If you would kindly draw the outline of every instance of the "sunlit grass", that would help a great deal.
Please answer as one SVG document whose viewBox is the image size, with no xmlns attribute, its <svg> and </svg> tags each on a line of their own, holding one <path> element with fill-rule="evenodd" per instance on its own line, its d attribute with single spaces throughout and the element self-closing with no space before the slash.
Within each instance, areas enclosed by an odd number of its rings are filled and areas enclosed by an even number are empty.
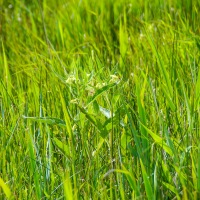
<svg viewBox="0 0 200 200">
<path fill-rule="evenodd" d="M 200 32 L 199 19 L 200 3 L 196 1 L 153 1 L 121 1 L 91 1 L 87 0 L 61 1 L 46 0 L 30 2 L 24 1 L 3 1 L 0 6 L 0 133 L 0 199 L 150 199 L 200 199 L 200 156 L 199 135 L 200 121 L 199 117 L 200 89 L 200 71 L 199 66 Z"/>
</svg>

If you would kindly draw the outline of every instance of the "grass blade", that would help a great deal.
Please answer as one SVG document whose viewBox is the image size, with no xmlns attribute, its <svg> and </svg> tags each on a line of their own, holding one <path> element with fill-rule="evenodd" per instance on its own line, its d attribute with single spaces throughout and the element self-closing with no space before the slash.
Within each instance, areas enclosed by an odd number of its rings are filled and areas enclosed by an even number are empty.
<svg viewBox="0 0 200 200">
<path fill-rule="evenodd" d="M 0 186 L 3 190 L 5 194 L 8 199 L 11 197 L 11 192 L 9 188 L 6 183 L 5 183 L 1 177 L 0 178 Z"/>
<path fill-rule="evenodd" d="M 163 138 L 162 138 L 156 134 L 154 133 L 140 122 L 141 124 L 147 131 L 151 136 L 155 142 L 157 144 L 162 148 L 171 156 L 173 156 L 173 152 L 171 148 L 165 143 Z"/>
<path fill-rule="evenodd" d="M 102 94 L 106 91 L 107 91 L 113 87 L 116 86 L 116 83 L 111 83 L 113 84 L 109 84 L 105 86 L 104 86 L 96 91 L 94 95 L 90 98 L 89 99 L 85 108 L 87 108 L 95 99 L 96 101 L 96 98 Z"/>
<path fill-rule="evenodd" d="M 142 171 L 142 174 L 144 182 L 145 188 L 147 194 L 147 198 L 150 200 L 154 200 L 154 196 L 153 189 L 152 189 L 150 181 L 148 176 L 147 175 L 146 170 L 141 159 L 140 160 L 141 167 Z"/>
</svg>

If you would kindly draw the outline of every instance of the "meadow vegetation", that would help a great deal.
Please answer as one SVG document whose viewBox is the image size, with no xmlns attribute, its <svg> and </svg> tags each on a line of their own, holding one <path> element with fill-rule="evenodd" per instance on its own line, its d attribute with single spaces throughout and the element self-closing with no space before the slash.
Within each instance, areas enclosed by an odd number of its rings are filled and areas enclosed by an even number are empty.
<svg viewBox="0 0 200 200">
<path fill-rule="evenodd" d="M 91 0 L 34 0 L 0 0 L 0 199 L 65 199 L 69 200 L 108 199 L 132 200 L 181 199 L 200 199 L 200 72 L 199 65 L 200 53 L 200 2 L 196 0 L 168 0 L 103 0 L 99 1 Z"/>
</svg>

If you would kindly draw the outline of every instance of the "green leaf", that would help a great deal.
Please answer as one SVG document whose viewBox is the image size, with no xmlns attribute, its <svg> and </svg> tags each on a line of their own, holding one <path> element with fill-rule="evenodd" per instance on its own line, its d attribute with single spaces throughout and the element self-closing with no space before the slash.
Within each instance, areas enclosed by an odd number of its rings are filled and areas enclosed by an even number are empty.
<svg viewBox="0 0 200 200">
<path fill-rule="evenodd" d="M 55 137 L 53 138 L 54 144 L 67 156 L 70 160 L 71 158 L 70 153 L 69 146 L 68 146 Z"/>
<path fill-rule="evenodd" d="M 99 96 L 103 93 L 116 85 L 118 83 L 111 83 L 113 84 L 109 84 L 97 90 L 94 95 L 90 98 L 86 106 L 86 108 Z"/>
<path fill-rule="evenodd" d="M 72 181 L 70 177 L 70 172 L 68 171 L 66 171 L 64 178 L 63 184 L 64 188 L 65 198 L 67 200 L 71 200 L 76 199 L 74 196 L 72 184 Z"/>
<path fill-rule="evenodd" d="M 163 138 L 162 138 L 156 134 L 154 133 L 140 122 L 141 124 L 147 131 L 151 136 L 155 142 L 157 144 L 161 147 L 171 156 L 173 156 L 173 152 L 171 148 L 165 143 Z"/>
<path fill-rule="evenodd" d="M 37 198 L 40 199 L 41 199 L 41 194 L 40 179 L 40 175 L 38 171 L 37 163 L 37 159 L 35 153 L 36 150 L 35 147 L 31 133 L 29 133 L 29 145 L 28 143 L 30 157 L 31 159 L 30 158 L 31 169 L 34 180 L 35 187 L 36 191 Z"/>
<path fill-rule="evenodd" d="M 0 185 L 4 192 L 7 198 L 10 198 L 11 194 L 11 192 L 9 188 L 0 176 Z"/>
<path fill-rule="evenodd" d="M 91 123 L 92 124 L 98 129 L 101 135 L 101 137 L 105 138 L 108 134 L 108 132 L 104 126 L 103 128 L 103 126 L 99 120 L 98 119 L 96 120 L 93 116 L 88 113 L 87 112 L 85 109 L 86 108 L 83 108 L 78 105 L 77 105 L 80 110 L 86 117 Z"/>
<path fill-rule="evenodd" d="M 163 78 L 163 80 L 165 84 L 165 89 L 167 92 L 167 93 L 165 92 L 165 96 L 168 92 L 169 96 L 169 98 L 168 97 L 168 94 L 167 96 L 168 100 L 169 99 L 170 99 L 173 97 L 173 90 L 169 76 L 169 74 L 166 69 L 163 62 L 162 58 L 160 54 L 157 50 L 152 37 L 150 34 L 150 32 L 149 34 L 146 28 L 145 32 L 146 31 L 147 38 L 149 43 L 156 58 L 157 59 L 159 71 Z M 170 103 L 172 106 L 171 102 Z"/>
<path fill-rule="evenodd" d="M 200 96 L 200 67 L 199 69 L 196 83 L 195 92 L 195 108 L 197 108 L 199 104 Z"/>
<path fill-rule="evenodd" d="M 103 178 L 107 177 L 108 176 L 112 173 L 114 172 L 119 173 L 121 173 L 125 175 L 129 183 L 132 190 L 136 191 L 137 196 L 139 196 L 140 193 L 139 192 L 136 182 L 135 177 L 127 170 L 123 164 L 122 165 L 122 169 L 113 169 L 109 170 L 106 174 L 104 174 Z"/>
<path fill-rule="evenodd" d="M 146 191 L 147 197 L 149 200 L 154 200 L 154 196 L 153 191 L 151 185 L 151 184 L 148 177 L 144 166 L 141 159 L 140 160 L 140 161 L 142 172 L 144 182 Z"/>
<path fill-rule="evenodd" d="M 176 188 L 172 185 L 169 183 L 167 183 L 163 181 L 164 182 L 162 182 L 164 186 L 175 194 L 176 194 L 176 196 L 177 200 L 180 200 L 181 199 L 178 193 Z"/>
<path fill-rule="evenodd" d="M 197 187 L 199 194 L 200 192 L 200 144 L 198 147 L 198 151 L 197 164 L 197 178 L 198 176 L 197 183 Z"/>
<path fill-rule="evenodd" d="M 60 119 L 51 117 L 33 117 L 21 116 L 25 119 L 29 119 L 30 120 L 39 122 L 44 123 L 51 125 L 57 125 L 62 127 L 66 127 L 66 125 L 64 121 Z"/>
</svg>

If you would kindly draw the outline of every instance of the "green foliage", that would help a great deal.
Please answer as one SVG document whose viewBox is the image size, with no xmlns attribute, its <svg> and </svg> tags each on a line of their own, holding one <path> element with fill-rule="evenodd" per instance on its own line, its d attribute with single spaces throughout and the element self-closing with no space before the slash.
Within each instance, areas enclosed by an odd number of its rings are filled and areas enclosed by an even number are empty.
<svg viewBox="0 0 200 200">
<path fill-rule="evenodd" d="M 42 0 L 38 1 L 22 0 L 9 1 L 0 1 L 0 199 L 145 199 L 200 199 L 200 147 L 198 142 L 200 138 L 200 70 L 199 66 L 200 32 L 200 1 L 128 0 L 107 0 L 97 1 L 81 0 L 66 1 Z"/>
</svg>

